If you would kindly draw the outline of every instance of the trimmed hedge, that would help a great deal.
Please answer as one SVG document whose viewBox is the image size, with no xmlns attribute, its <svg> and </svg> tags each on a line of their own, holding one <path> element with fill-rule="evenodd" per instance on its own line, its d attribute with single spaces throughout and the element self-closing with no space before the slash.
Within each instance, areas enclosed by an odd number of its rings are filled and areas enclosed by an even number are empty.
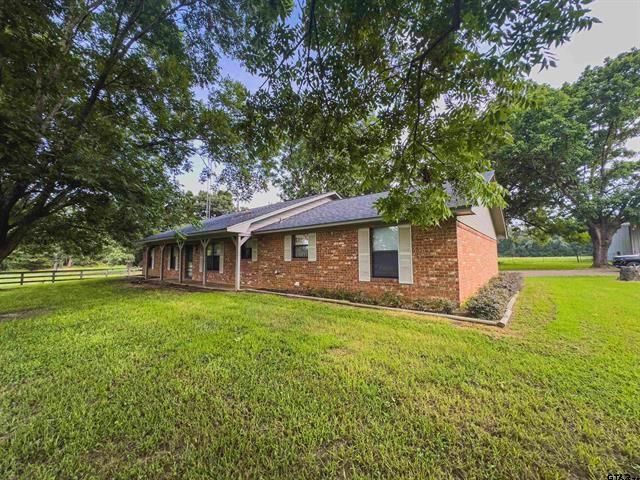
<svg viewBox="0 0 640 480">
<path fill-rule="evenodd" d="M 522 288 L 523 281 L 521 274 L 514 272 L 504 272 L 493 278 L 472 297 L 467 302 L 466 306 L 469 314 L 474 317 L 489 320 L 500 320 L 506 310 L 507 305 L 512 296 Z"/>
<path fill-rule="evenodd" d="M 326 298 L 346 301 L 363 304 L 402 308 L 429 312 L 450 314 L 458 308 L 458 304 L 454 301 L 444 298 L 422 299 L 411 302 L 408 302 L 400 296 L 390 291 L 386 292 L 380 297 L 371 297 L 360 291 L 355 292 L 347 290 L 337 289 L 309 289 L 302 291 L 289 291 L 286 293 L 291 293 L 302 294 L 319 298 Z"/>
<path fill-rule="evenodd" d="M 423 311 L 450 314 L 457 310 L 458 304 L 454 301 L 448 299 L 442 298 L 434 298 L 436 299 L 417 300 L 413 303 L 411 308 Z"/>
</svg>

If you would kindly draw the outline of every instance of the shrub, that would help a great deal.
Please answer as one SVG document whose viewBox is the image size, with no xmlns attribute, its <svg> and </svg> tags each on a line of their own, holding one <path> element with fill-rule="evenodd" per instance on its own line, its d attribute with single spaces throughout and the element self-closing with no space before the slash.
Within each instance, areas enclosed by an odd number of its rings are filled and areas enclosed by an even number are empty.
<svg viewBox="0 0 640 480">
<path fill-rule="evenodd" d="M 513 295 L 522 288 L 522 278 L 520 274 L 512 272 L 503 273 L 493 279 L 486 285 L 479 290 L 467 303 L 467 309 L 470 314 L 475 317 L 490 320 L 499 320 L 505 312 L 508 302 Z"/>
<path fill-rule="evenodd" d="M 367 296 L 362 291 L 353 292 L 341 289 L 310 289 L 303 292 L 307 295 L 320 298 L 326 298 L 338 300 L 348 301 L 356 303 L 375 304 L 375 300 Z"/>
<path fill-rule="evenodd" d="M 416 300 L 411 306 L 412 310 L 413 309 L 430 312 L 434 312 L 450 314 L 454 312 L 458 306 L 458 305 L 455 301 L 444 298 L 436 298 L 434 299 L 426 299 Z"/>
<path fill-rule="evenodd" d="M 394 293 L 388 291 L 383 294 L 378 303 L 379 304 L 384 306 L 393 307 L 402 307 L 403 303 L 400 297 Z"/>
<path fill-rule="evenodd" d="M 512 295 L 521 290 L 523 283 L 523 278 L 521 274 L 516 272 L 504 272 L 490 281 L 489 284 L 497 288 L 506 289 Z"/>
</svg>

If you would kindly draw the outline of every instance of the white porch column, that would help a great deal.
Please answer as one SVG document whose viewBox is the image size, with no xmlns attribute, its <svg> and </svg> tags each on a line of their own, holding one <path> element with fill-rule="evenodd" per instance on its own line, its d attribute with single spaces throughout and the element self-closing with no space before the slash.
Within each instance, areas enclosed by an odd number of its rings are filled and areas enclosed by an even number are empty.
<svg viewBox="0 0 640 480">
<path fill-rule="evenodd" d="M 242 245 L 241 240 L 241 236 L 239 233 L 235 242 L 236 248 L 235 272 L 235 290 L 238 291 L 240 290 L 241 280 L 241 247 Z"/>
<path fill-rule="evenodd" d="M 237 234 L 237 237 L 232 237 L 232 240 L 236 247 L 235 277 L 235 289 L 236 291 L 240 290 L 241 278 L 241 271 L 240 267 L 241 263 L 241 248 L 244 243 L 250 239 L 250 235 Z"/>
<path fill-rule="evenodd" d="M 148 262 L 149 248 L 147 245 L 144 250 L 143 258 L 143 262 L 144 278 L 146 281 L 148 278 Z"/>
<path fill-rule="evenodd" d="M 160 281 L 162 282 L 164 279 L 164 254 L 165 246 L 167 246 L 163 244 L 160 248 Z"/>
<path fill-rule="evenodd" d="M 182 258 L 182 254 L 184 243 L 184 242 L 179 241 L 181 242 L 178 242 L 179 253 L 178 258 L 178 268 L 179 274 L 178 279 L 179 283 L 182 283 L 183 279 L 183 272 L 182 267 L 183 263 Z"/>
<path fill-rule="evenodd" d="M 201 268 L 203 278 L 202 279 L 202 286 L 206 286 L 207 267 L 206 260 L 207 248 L 210 241 L 210 239 L 205 239 L 207 240 L 202 240 L 200 241 L 202 249 L 201 258 L 202 256 L 202 270 Z"/>
</svg>

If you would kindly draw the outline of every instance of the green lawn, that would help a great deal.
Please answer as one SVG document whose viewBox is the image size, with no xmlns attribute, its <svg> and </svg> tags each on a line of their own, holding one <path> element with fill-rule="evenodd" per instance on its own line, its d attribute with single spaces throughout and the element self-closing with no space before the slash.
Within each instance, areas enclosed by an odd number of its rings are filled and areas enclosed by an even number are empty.
<svg viewBox="0 0 640 480">
<path fill-rule="evenodd" d="M 538 478 L 606 478 L 607 472 L 640 474 L 640 285 L 604 277 L 528 278 L 511 324 L 505 329 L 469 326 L 417 316 L 399 315 L 257 294 L 167 291 L 130 286 L 122 281 L 97 280 L 0 291 L 0 478 L 343 478 L 397 477 Z"/>
<path fill-rule="evenodd" d="M 580 262 L 577 261 L 576 257 L 499 257 L 499 269 L 502 271 L 525 270 L 573 270 L 590 268 L 592 265 L 592 257 L 580 257 Z"/>
</svg>

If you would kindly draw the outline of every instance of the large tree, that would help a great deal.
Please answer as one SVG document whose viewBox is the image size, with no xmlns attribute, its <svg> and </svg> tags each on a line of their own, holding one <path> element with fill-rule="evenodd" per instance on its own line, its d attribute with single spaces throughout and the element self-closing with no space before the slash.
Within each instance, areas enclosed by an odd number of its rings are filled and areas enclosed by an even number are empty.
<svg viewBox="0 0 640 480">
<path fill-rule="evenodd" d="M 566 41 L 571 33 L 591 26 L 584 0 L 388 0 L 378 2 L 330 0 L 295 3 L 289 0 L 78 0 L 6 0 L 0 6 L 0 260 L 28 237 L 37 233 L 132 238 L 167 220 L 178 188 L 171 179 L 189 165 L 189 158 L 197 151 L 221 167 L 220 180 L 240 195 L 264 186 L 276 167 L 290 167 L 288 152 L 305 151 L 297 160 L 302 172 L 318 161 L 325 172 L 349 171 L 361 189 L 374 190 L 391 187 L 391 195 L 379 205 L 387 218 L 412 220 L 426 226 L 451 216 L 443 183 L 448 181 L 460 195 L 486 203 L 500 202 L 502 191 L 496 184 L 485 184 L 480 173 L 490 166 L 482 152 L 487 143 L 502 138 L 502 113 L 518 94 L 520 80 L 531 68 L 552 63 L 546 48 Z M 240 60 L 251 73 L 261 76 L 265 84 L 252 95 L 234 82 L 220 82 L 218 61 L 222 55 Z"/>
<path fill-rule="evenodd" d="M 264 26 L 286 16 L 290 5 L 271 0 L 248 2 L 237 0 L 72 0 L 4 0 L 0 7 L 0 261 L 21 243 L 64 236 L 89 246 L 91 240 L 111 235 L 120 241 L 137 238 L 148 231 L 184 220 L 172 217 L 171 205 L 180 201 L 179 185 L 172 178 L 190 167 L 190 158 L 195 152 L 212 158 L 232 172 L 245 171 L 246 157 L 260 158 L 261 153 L 229 133 L 240 120 L 236 114 L 246 100 L 246 89 L 221 77 L 218 61 L 222 54 L 233 56 Z"/>
<path fill-rule="evenodd" d="M 186 192 L 185 197 L 183 202 L 186 210 L 187 216 L 201 220 L 229 213 L 234 212 L 235 208 L 232 194 L 227 191 L 219 191 L 207 193 L 206 191 L 199 191 L 196 195 L 191 192 Z"/>
<path fill-rule="evenodd" d="M 640 161 L 638 153 L 628 148 L 628 141 L 640 135 L 640 51 L 632 50 L 613 59 L 606 59 L 602 67 L 587 68 L 575 83 L 567 84 L 558 90 L 543 86 L 532 88 L 530 106 L 516 111 L 510 120 L 514 142 L 497 151 L 496 157 L 499 177 L 509 191 L 508 215 L 547 232 L 561 234 L 578 229 L 589 232 L 594 252 L 594 267 L 607 265 L 607 253 L 613 235 L 623 222 L 640 219 Z"/>
<path fill-rule="evenodd" d="M 444 183 L 449 183 L 458 195 L 487 204 L 500 203 L 502 191 L 497 184 L 484 182 L 481 174 L 491 166 L 484 153 L 493 142 L 502 141 L 506 109 L 520 95 L 521 81 L 531 69 L 554 65 L 548 49 L 567 40 L 572 32 L 592 26 L 584 0 L 388 0 L 380 1 L 310 0 L 300 3 L 299 19 L 276 27 L 255 39 L 252 48 L 270 42 L 275 46 L 264 55 L 247 55 L 247 67 L 265 79 L 261 88 L 251 99 L 255 117 L 267 126 L 255 130 L 265 138 L 265 129 L 285 139 L 281 150 L 282 180 L 287 194 L 306 193 L 326 187 L 364 191 L 390 190 L 390 195 L 378 204 L 388 220 L 410 220 L 423 225 L 436 224 L 451 215 Z"/>
</svg>

